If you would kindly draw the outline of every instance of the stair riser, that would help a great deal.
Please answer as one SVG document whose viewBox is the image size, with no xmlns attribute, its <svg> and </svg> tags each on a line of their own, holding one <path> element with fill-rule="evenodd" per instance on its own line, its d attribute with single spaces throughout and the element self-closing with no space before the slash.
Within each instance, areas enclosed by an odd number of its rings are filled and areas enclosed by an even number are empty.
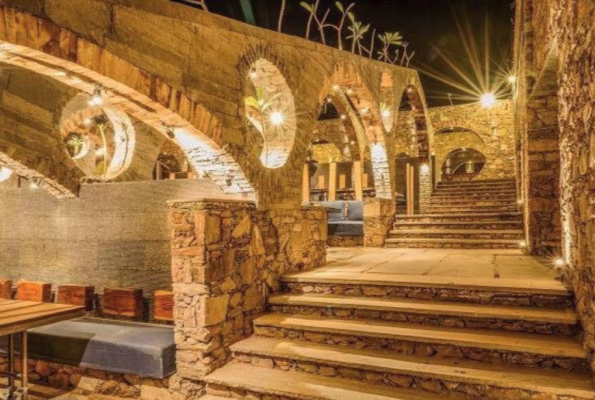
<svg viewBox="0 0 595 400">
<path fill-rule="evenodd" d="M 454 316 L 421 314 L 412 312 L 382 311 L 364 309 L 323 307 L 307 305 L 270 305 L 269 310 L 288 314 L 311 315 L 325 317 L 336 317 L 344 319 L 359 319 L 380 320 L 390 322 L 406 322 L 416 324 L 474 329 L 485 329 L 562 336 L 575 336 L 579 331 L 579 326 L 554 323 L 499 319 L 495 318 L 481 318 Z"/>
<path fill-rule="evenodd" d="M 519 249 L 519 244 L 514 243 L 510 244 L 496 243 L 491 244 L 487 243 L 437 243 L 425 242 L 421 238 L 419 242 L 392 242 L 388 241 L 384 244 L 386 248 L 429 248 L 436 249 L 434 248 L 443 249 L 500 249 L 498 250 L 507 249 Z"/>
<path fill-rule="evenodd" d="M 478 214 L 485 213 L 498 213 L 517 212 L 518 210 L 515 206 L 507 207 L 475 206 L 467 207 L 469 206 L 461 207 L 452 207 L 430 206 L 426 211 L 426 213 L 433 214 L 442 214 L 446 213 L 450 214 L 465 213 L 474 213 Z"/>
<path fill-rule="evenodd" d="M 405 225 L 396 223 L 393 229 L 397 231 L 418 230 L 431 230 L 433 229 L 450 230 L 519 230 L 523 228 L 522 222 L 513 222 L 502 224 L 497 223 L 479 224 L 475 224 L 471 223 L 465 224 L 410 224 Z"/>
<path fill-rule="evenodd" d="M 226 398 L 238 399 L 265 400 L 298 400 L 302 399 L 315 400 L 319 399 L 311 399 L 308 397 L 295 397 L 281 396 L 277 394 L 262 392 L 256 392 L 240 388 L 229 387 L 224 385 L 216 385 L 210 382 L 207 386 L 207 393 L 213 395 Z"/>
<path fill-rule="evenodd" d="M 431 199 L 430 206 L 435 207 L 471 207 L 475 206 L 480 207 L 517 207 L 516 202 L 507 200 L 500 201 L 496 201 L 489 199 L 479 200 L 469 199 L 460 200 L 440 199 Z"/>
<path fill-rule="evenodd" d="M 523 353 L 506 350 L 485 349 L 459 344 L 444 344 L 419 341 L 413 338 L 393 338 L 375 337 L 367 332 L 362 331 L 355 334 L 345 334 L 340 332 L 318 331 L 310 329 L 291 327 L 280 327 L 255 325 L 255 333 L 261 336 L 282 339 L 298 340 L 322 344 L 390 351 L 396 354 L 403 354 L 465 360 L 479 361 L 488 363 L 521 365 L 531 367 L 550 368 L 584 372 L 588 369 L 586 360 L 576 358 L 547 356 L 540 354 Z"/>
<path fill-rule="evenodd" d="M 396 226 L 400 222 L 470 222 L 480 222 L 503 221 L 507 221 L 522 222 L 519 215 L 509 215 L 487 216 L 460 216 L 454 217 L 446 215 L 442 216 L 433 216 L 435 217 L 421 215 L 417 217 L 405 217 L 405 216 L 396 218 Z"/>
<path fill-rule="evenodd" d="M 483 290 L 402 286 L 363 285 L 353 284 L 344 284 L 309 282 L 305 283 L 291 283 L 285 282 L 283 286 L 284 291 L 297 294 L 304 293 L 329 294 L 351 296 L 355 296 L 425 300 L 446 301 L 464 303 L 490 305 L 500 305 L 526 307 L 551 308 L 558 309 L 573 308 L 573 295 L 561 296 L 542 294 Z"/>
<path fill-rule="evenodd" d="M 405 231 L 390 233 L 389 238 L 421 238 L 419 239 L 428 238 L 455 239 L 472 239 L 515 240 L 519 241 L 523 239 L 522 233 L 510 233 L 512 234 L 494 233 L 487 230 L 483 233 L 429 233 L 411 232 Z"/>
<path fill-rule="evenodd" d="M 449 395 L 476 398 L 497 398 L 511 400 L 523 400 L 537 398 L 542 393 L 521 389 L 498 386 L 498 382 L 474 382 L 464 378 L 459 379 L 449 376 L 436 376 L 432 374 L 425 374 L 404 370 L 394 370 L 388 371 L 375 368 L 370 368 L 364 365 L 353 365 L 342 363 L 332 363 L 327 360 L 302 357 L 296 359 L 264 354 L 248 354 L 240 352 L 234 352 L 236 361 L 261 367 L 273 368 L 285 371 L 297 371 L 324 376 L 351 379 L 375 385 L 382 385 L 399 388 L 411 389 L 443 395 Z M 580 400 L 576 396 L 556 397 L 550 397 L 555 400 Z M 542 399 L 551 399 L 546 396 Z"/>
</svg>

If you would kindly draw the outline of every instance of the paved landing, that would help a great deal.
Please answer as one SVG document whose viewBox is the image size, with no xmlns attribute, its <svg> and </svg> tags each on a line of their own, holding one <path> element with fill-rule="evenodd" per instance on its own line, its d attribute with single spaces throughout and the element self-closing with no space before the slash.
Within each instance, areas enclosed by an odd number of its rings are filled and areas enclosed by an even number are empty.
<svg viewBox="0 0 595 400">
<path fill-rule="evenodd" d="M 316 270 L 318 272 L 332 272 L 370 274 L 403 275 L 413 276 L 463 278 L 475 278 L 501 280 L 545 280 L 554 281 L 556 275 L 552 267 L 554 262 L 545 258 L 524 255 L 520 250 L 476 250 L 454 249 L 393 249 L 385 248 L 381 249 L 365 248 L 328 248 L 327 266 Z"/>
</svg>

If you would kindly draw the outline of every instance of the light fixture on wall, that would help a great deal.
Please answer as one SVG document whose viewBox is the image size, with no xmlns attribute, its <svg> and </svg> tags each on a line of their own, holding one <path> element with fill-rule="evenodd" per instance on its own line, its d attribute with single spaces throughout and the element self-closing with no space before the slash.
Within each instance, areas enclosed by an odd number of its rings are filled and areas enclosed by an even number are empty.
<svg viewBox="0 0 595 400">
<path fill-rule="evenodd" d="M 270 120 L 273 125 L 276 126 L 283 124 L 285 120 L 285 118 L 282 112 L 278 111 L 277 111 L 270 113 Z"/>
<path fill-rule="evenodd" d="M 169 138 L 173 140 L 174 139 L 176 138 L 175 133 L 175 128 L 172 126 L 166 126 L 166 133 Z"/>
<path fill-rule="evenodd" d="M 345 120 L 347 119 L 347 115 L 345 114 L 341 114 L 340 116 L 341 120 Z"/>
<path fill-rule="evenodd" d="M 348 87 L 346 92 L 348 96 L 349 95 L 351 95 L 355 92 L 354 91 L 351 87 Z"/>
<path fill-rule="evenodd" d="M 427 163 L 423 163 L 421 166 L 420 171 L 421 173 L 425 174 L 429 173 L 430 169 L 429 165 Z"/>
<path fill-rule="evenodd" d="M 514 75 L 510 75 L 508 78 L 508 82 L 511 84 L 515 84 L 517 81 L 517 77 Z"/>
<path fill-rule="evenodd" d="M 332 86 L 333 91 L 338 92 L 340 90 L 340 86 L 337 84 L 336 84 Z"/>
<path fill-rule="evenodd" d="M 497 100 L 495 95 L 492 93 L 484 93 L 480 98 L 480 103 L 483 108 L 489 108 L 493 107 L 496 103 Z"/>
<path fill-rule="evenodd" d="M 39 188 L 39 181 L 35 178 L 33 178 L 29 185 L 30 189 L 35 190 Z"/>
<path fill-rule="evenodd" d="M 518 205 L 523 205 L 524 203 L 523 199 L 518 199 L 517 202 Z"/>
<path fill-rule="evenodd" d="M 382 117 L 387 118 L 389 118 L 391 115 L 391 111 L 387 109 L 384 109 L 382 112 Z"/>
<path fill-rule="evenodd" d="M 255 79 L 258 78 L 258 74 L 256 70 L 257 69 L 252 68 L 249 73 L 249 75 L 251 79 Z"/>
<path fill-rule="evenodd" d="M 524 248 L 527 247 L 527 242 L 524 240 L 520 240 L 518 244 L 520 248 Z"/>
<path fill-rule="evenodd" d="M 562 258 L 557 258 L 555 261 L 555 266 L 558 267 L 562 267 L 566 265 L 566 261 Z"/>
<path fill-rule="evenodd" d="M 102 90 L 100 86 L 96 86 L 94 89 L 91 99 L 89 101 L 89 105 L 92 106 L 98 106 L 102 105 L 104 101 L 102 93 Z"/>
</svg>

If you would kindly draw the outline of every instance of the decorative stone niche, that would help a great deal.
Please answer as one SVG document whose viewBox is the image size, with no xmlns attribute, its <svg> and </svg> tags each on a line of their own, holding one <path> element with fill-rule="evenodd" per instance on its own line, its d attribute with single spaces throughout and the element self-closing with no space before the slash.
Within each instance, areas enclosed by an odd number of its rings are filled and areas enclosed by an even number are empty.
<svg viewBox="0 0 595 400">
<path fill-rule="evenodd" d="M 248 86 L 246 90 L 245 105 L 245 114 L 249 122 L 250 128 L 258 131 L 262 140 L 262 151 L 260 157 L 262 164 L 268 168 L 280 168 L 286 163 L 294 144 L 297 126 L 296 121 L 296 111 L 293 94 L 281 72 L 273 63 L 263 58 L 254 62 L 248 72 Z"/>
</svg>

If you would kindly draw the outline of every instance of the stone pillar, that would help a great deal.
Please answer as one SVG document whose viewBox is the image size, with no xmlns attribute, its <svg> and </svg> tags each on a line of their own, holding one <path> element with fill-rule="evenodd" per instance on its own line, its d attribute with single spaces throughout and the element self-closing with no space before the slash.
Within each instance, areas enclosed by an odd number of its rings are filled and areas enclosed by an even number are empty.
<svg viewBox="0 0 595 400">
<path fill-rule="evenodd" d="M 393 226 L 396 210 L 395 201 L 391 199 L 369 198 L 364 201 L 364 247 L 383 247 L 389 233 Z"/>
<path fill-rule="evenodd" d="M 177 371 L 180 379 L 199 380 L 213 370 L 225 364 L 229 357 L 228 345 L 252 333 L 252 316 L 264 310 L 264 286 L 260 276 L 267 257 L 263 236 L 258 224 L 258 217 L 253 203 L 233 200 L 203 200 L 170 202 L 170 214 L 173 227 L 172 246 L 172 268 Z"/>
<path fill-rule="evenodd" d="M 334 163 L 330 163 L 329 168 L 329 184 L 328 188 L 329 192 L 328 200 L 331 201 L 335 201 L 336 199 L 336 194 L 337 184 L 336 186 L 337 178 L 337 164 L 333 162 Z"/>
<path fill-rule="evenodd" d="M 309 203 L 310 201 L 310 165 L 307 163 L 305 163 L 303 169 L 302 191 L 302 202 L 305 203 Z"/>
<path fill-rule="evenodd" d="M 427 163 L 423 163 L 420 165 L 419 180 L 419 185 L 420 213 L 423 214 L 427 212 L 429 208 L 432 191 L 432 173 L 430 165 Z"/>
<path fill-rule="evenodd" d="M 354 161 L 353 163 L 354 177 L 353 175 L 354 181 L 353 185 L 355 193 L 355 200 L 362 201 L 363 199 L 363 167 L 361 161 Z"/>
</svg>

